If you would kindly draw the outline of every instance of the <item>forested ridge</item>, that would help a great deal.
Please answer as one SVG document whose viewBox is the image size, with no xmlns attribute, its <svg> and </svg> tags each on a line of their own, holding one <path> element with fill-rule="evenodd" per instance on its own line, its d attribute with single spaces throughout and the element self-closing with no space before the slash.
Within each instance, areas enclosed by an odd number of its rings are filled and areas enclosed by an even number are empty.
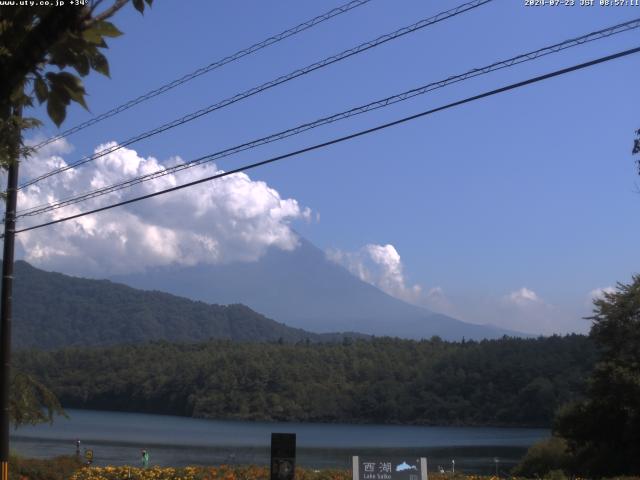
<svg viewBox="0 0 640 480">
<path fill-rule="evenodd" d="M 222 419 L 451 425 L 496 425 L 549 426 L 557 406 L 582 397 L 596 354 L 592 341 L 584 335 L 532 339 L 504 338 L 500 340 L 445 342 L 437 338 L 419 341 L 375 337 L 371 341 L 346 339 L 340 344 L 300 342 L 296 344 L 213 341 L 196 344 L 175 344 L 164 342 L 106 347 L 70 348 L 52 352 L 23 350 L 16 355 L 15 364 L 25 371 L 33 374 L 56 393 L 65 407 L 145 412 Z"/>
<path fill-rule="evenodd" d="M 147 342 L 151 340 L 167 340 L 177 342 L 192 342 L 205 341 L 213 338 L 240 341 L 272 341 L 282 339 L 288 343 L 309 339 L 316 342 L 341 340 L 344 335 L 328 333 L 319 334 L 292 327 L 270 319 L 242 304 L 226 305 L 212 305 L 157 291 L 144 291 L 108 281 L 79 278 L 37 269 L 22 260 L 15 263 L 13 343 L 16 348 L 31 348 L 54 349 L 69 346 L 92 346 Z"/>
</svg>

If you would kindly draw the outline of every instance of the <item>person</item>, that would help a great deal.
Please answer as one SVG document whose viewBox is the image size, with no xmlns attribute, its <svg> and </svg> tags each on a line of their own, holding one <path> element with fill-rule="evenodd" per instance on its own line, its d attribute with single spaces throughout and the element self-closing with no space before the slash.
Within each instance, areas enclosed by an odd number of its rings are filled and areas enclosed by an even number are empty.
<svg viewBox="0 0 640 480">
<path fill-rule="evenodd" d="M 149 464 L 149 454 L 146 449 L 143 449 L 141 453 L 142 455 L 142 459 L 141 457 L 143 467 L 147 467 Z"/>
</svg>

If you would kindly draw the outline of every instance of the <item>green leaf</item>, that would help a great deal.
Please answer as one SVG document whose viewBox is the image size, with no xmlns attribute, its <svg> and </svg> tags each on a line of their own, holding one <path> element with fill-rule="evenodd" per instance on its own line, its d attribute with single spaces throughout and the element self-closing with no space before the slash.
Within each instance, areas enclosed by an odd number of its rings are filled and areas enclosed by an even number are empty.
<svg viewBox="0 0 640 480">
<path fill-rule="evenodd" d="M 153 0 L 145 0 L 148 6 L 151 7 L 152 5 Z"/>
<path fill-rule="evenodd" d="M 108 77 L 110 76 L 109 67 L 108 61 L 104 55 L 96 51 L 90 58 L 90 63 L 92 68 L 96 71 Z"/>
<path fill-rule="evenodd" d="M 52 88 L 65 104 L 69 104 L 69 101 L 72 100 L 78 103 L 88 110 L 88 107 L 84 98 L 85 90 L 81 80 L 76 76 L 68 72 L 61 72 L 56 74 L 52 74 L 49 78 L 52 84 Z"/>
<path fill-rule="evenodd" d="M 46 82 L 39 75 L 35 80 L 34 85 L 35 93 L 38 100 L 41 105 L 48 97 L 48 88 Z"/>
<path fill-rule="evenodd" d="M 56 73 L 50 72 L 47 73 L 47 77 L 51 83 L 55 84 L 59 83 L 66 86 L 71 86 L 82 85 L 81 80 L 74 75 L 68 72 L 62 72 Z"/>
<path fill-rule="evenodd" d="M 70 103 L 71 99 L 71 95 L 62 83 L 59 82 L 50 84 L 51 88 L 49 95 L 49 101 L 55 97 L 56 101 L 58 101 L 66 106 Z"/>
<path fill-rule="evenodd" d="M 50 63 L 62 68 L 67 65 L 73 62 L 75 58 L 75 54 L 67 48 L 64 48 L 64 45 L 59 44 L 54 46 L 50 50 Z"/>
<path fill-rule="evenodd" d="M 82 36 L 84 40 L 88 42 L 93 44 L 100 45 L 103 41 L 102 35 L 94 28 L 90 28 L 84 31 L 83 30 Z"/>
<path fill-rule="evenodd" d="M 65 119 L 66 115 L 66 105 L 60 100 L 59 96 L 52 91 L 47 104 L 47 112 L 49 116 L 55 124 L 59 127 Z"/>
<path fill-rule="evenodd" d="M 86 92 L 83 87 L 79 88 L 75 87 L 73 88 L 65 87 L 70 96 L 71 100 L 72 100 L 79 104 L 88 111 L 88 107 L 85 100 L 84 96 Z"/>
<path fill-rule="evenodd" d="M 132 0 L 132 3 L 135 9 L 141 13 L 144 13 L 144 8 L 145 8 L 143 0 Z"/>
<path fill-rule="evenodd" d="M 81 76 L 85 76 L 89 74 L 90 68 L 90 61 L 87 55 L 78 55 L 73 63 L 71 64 Z"/>
<path fill-rule="evenodd" d="M 122 35 L 122 33 L 115 25 L 110 22 L 106 21 L 99 22 L 93 27 L 100 35 L 108 37 L 117 37 Z"/>
</svg>

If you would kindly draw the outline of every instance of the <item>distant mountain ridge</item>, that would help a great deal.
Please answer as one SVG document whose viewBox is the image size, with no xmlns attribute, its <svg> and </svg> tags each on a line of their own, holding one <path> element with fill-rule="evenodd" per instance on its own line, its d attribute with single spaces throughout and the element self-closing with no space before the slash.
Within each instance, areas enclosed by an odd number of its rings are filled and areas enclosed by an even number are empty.
<svg viewBox="0 0 640 480">
<path fill-rule="evenodd" d="M 278 341 L 293 342 L 309 340 L 313 342 L 342 340 L 345 335 L 337 334 L 321 335 L 290 327 L 270 319 L 241 304 L 224 306 L 208 304 L 161 292 L 142 291 L 106 280 L 91 280 L 40 270 L 23 261 L 16 261 L 15 266 L 15 279 L 13 293 L 13 345 L 17 348 L 32 348 L 53 349 L 69 346 L 103 346 L 127 343 L 132 344 L 158 340 L 174 342 L 198 342 L 213 339 L 227 339 L 237 341 Z M 359 334 L 347 334 L 352 337 Z"/>
<path fill-rule="evenodd" d="M 210 303 L 240 303 L 288 325 L 316 332 L 355 331 L 378 336 L 395 336 L 414 339 L 427 338 L 436 335 L 448 340 L 498 338 L 504 335 L 522 336 L 526 335 L 492 326 L 467 323 L 396 299 L 354 276 L 343 267 L 327 259 L 325 253 L 301 237 L 300 244 L 293 252 L 272 248 L 259 261 L 221 265 L 174 266 L 150 269 L 144 273 L 119 276 L 111 278 L 136 288 L 162 291 Z"/>
</svg>

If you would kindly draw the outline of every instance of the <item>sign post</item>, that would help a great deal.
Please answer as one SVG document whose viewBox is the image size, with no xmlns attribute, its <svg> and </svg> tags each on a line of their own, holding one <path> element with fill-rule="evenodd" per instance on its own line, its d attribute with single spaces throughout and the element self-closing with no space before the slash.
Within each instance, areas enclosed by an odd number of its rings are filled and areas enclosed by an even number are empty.
<svg viewBox="0 0 640 480">
<path fill-rule="evenodd" d="M 270 480 L 294 480 L 295 474 L 296 440 L 296 435 L 289 433 L 272 433 L 271 438 L 271 459 Z"/>
<path fill-rule="evenodd" d="M 386 458 L 378 457 L 374 458 L 354 456 L 352 459 L 352 480 L 428 480 L 427 457 L 415 458 Z"/>
</svg>

